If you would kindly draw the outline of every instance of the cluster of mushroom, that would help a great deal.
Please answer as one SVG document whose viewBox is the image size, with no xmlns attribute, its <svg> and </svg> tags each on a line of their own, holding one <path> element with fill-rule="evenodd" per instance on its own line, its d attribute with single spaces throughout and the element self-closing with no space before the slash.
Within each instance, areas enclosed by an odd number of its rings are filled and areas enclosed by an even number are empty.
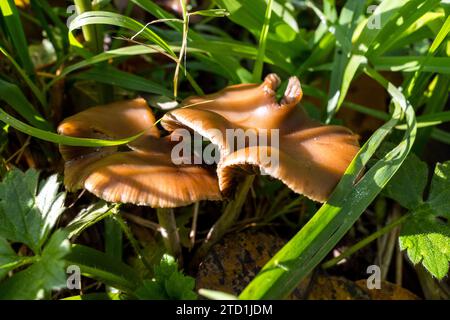
<svg viewBox="0 0 450 320">
<path fill-rule="evenodd" d="M 278 103 L 275 92 L 280 83 L 279 76 L 270 73 L 261 84 L 246 84 L 230 86 L 216 93 L 204 96 L 188 98 L 181 103 L 180 107 L 164 115 L 160 123 L 170 134 L 162 138 L 155 124 L 155 118 L 144 99 L 138 99 L 90 108 L 64 120 L 58 129 L 59 134 L 86 138 L 119 139 L 129 137 L 144 131 L 143 135 L 123 147 L 92 148 L 61 146 L 60 150 L 65 161 L 65 184 L 68 190 L 86 189 L 102 199 L 112 202 L 130 203 L 158 208 L 170 208 L 182 206 L 203 200 L 219 200 L 232 194 L 237 182 L 243 175 L 262 172 L 280 180 L 296 193 L 302 194 L 315 201 L 324 202 L 328 197 L 359 149 L 357 138 L 350 130 L 340 126 L 325 126 L 309 118 L 298 104 L 303 96 L 299 80 L 295 77 L 290 78 L 283 98 Z M 196 132 L 218 147 L 220 151 L 220 160 L 216 168 L 205 165 L 184 163 L 173 158 L 174 134 L 181 128 Z M 226 129 L 252 129 L 257 131 L 274 129 L 278 131 L 278 143 L 274 146 L 270 140 L 256 145 L 246 144 L 233 151 L 224 139 Z M 277 157 L 279 164 L 274 167 L 261 160 L 255 149 Z M 216 131 L 223 134 L 211 134 Z M 179 157 L 190 157 L 184 154 Z"/>
<path fill-rule="evenodd" d="M 282 181 L 295 192 L 320 202 L 325 201 L 359 149 L 357 138 L 350 130 L 340 126 L 324 126 L 310 119 L 298 105 L 303 95 L 298 78 L 290 78 L 284 97 L 279 104 L 276 100 L 276 89 L 280 83 L 278 76 L 270 73 L 261 85 L 249 84 L 231 86 L 211 95 L 188 98 L 182 102 L 181 107 L 163 116 L 161 123 L 166 130 L 172 132 L 181 127 L 196 131 L 218 146 L 220 151 L 220 161 L 217 167 L 217 175 L 208 167 L 191 164 L 173 164 L 183 162 L 174 160 L 171 151 L 175 143 L 170 136 L 162 137 L 154 124 L 156 119 L 143 98 L 94 107 L 65 119 L 58 128 L 59 134 L 77 137 L 108 139 L 122 139 L 146 131 L 141 136 L 127 145 L 129 151 L 115 147 L 95 148 L 60 146 L 65 163 L 65 184 L 68 190 L 84 188 L 106 201 L 161 207 L 178 207 L 202 200 L 220 200 L 223 194 L 230 195 L 240 174 L 261 170 Z M 224 139 L 226 129 L 279 129 L 279 147 L 271 147 L 270 142 L 265 145 L 249 146 L 236 150 L 228 150 L 228 145 Z M 276 170 L 272 170 L 257 158 L 250 148 L 269 148 L 268 154 L 278 153 L 280 163 Z M 223 135 L 211 136 L 209 129 L 222 131 Z"/>
</svg>

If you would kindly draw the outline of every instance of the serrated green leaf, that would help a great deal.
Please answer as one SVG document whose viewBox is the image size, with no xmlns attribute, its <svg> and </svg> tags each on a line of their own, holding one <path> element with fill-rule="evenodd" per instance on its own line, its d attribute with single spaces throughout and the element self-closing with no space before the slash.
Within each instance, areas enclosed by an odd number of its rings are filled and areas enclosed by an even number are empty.
<svg viewBox="0 0 450 320">
<path fill-rule="evenodd" d="M 399 240 L 401 250 L 407 250 L 408 255 L 412 262 L 416 264 L 421 262 L 430 273 L 437 278 L 441 279 L 447 275 L 449 269 L 450 253 L 450 226 L 440 221 L 432 214 L 430 210 L 426 208 L 412 214 L 411 218 L 407 220 L 402 228 L 401 234 Z"/>
<path fill-rule="evenodd" d="M 423 201 L 423 193 L 427 184 L 428 172 L 428 168 L 426 163 L 422 161 L 416 156 L 414 154 L 410 154 L 398 171 L 385 188 L 384 193 L 386 196 L 396 201 L 404 207 L 411 210 L 417 208 Z"/>
<path fill-rule="evenodd" d="M 54 233 L 47 244 L 37 262 L 28 268 L 15 274 L 0 285 L 0 299 L 42 299 L 52 290 L 61 288 L 65 286 L 67 276 L 65 272 L 65 263 L 63 258 L 70 250 L 70 243 L 67 239 L 67 233 L 61 230 Z"/>
<path fill-rule="evenodd" d="M 136 297 L 142 300 L 168 300 L 169 298 L 167 294 L 165 289 L 160 282 L 156 282 L 155 280 L 147 280 L 143 281 L 143 283 L 135 292 Z"/>
<path fill-rule="evenodd" d="M 162 256 L 159 267 L 158 265 L 154 267 L 154 270 L 155 278 L 160 279 L 165 279 L 169 278 L 172 274 L 177 272 L 178 270 L 178 266 L 175 259 L 171 256 L 166 254 Z"/>
<path fill-rule="evenodd" d="M 39 173 L 33 169 L 23 172 L 18 169 L 14 169 L 8 172 L 0 186 L 0 235 L 10 241 L 23 243 L 30 247 L 37 255 L 40 251 L 42 245 L 45 241 L 51 228 L 55 225 L 57 219 L 65 209 L 64 206 L 65 193 L 58 193 L 60 184 L 57 180 L 56 174 L 43 181 L 40 188 L 38 190 L 38 181 Z"/>
<path fill-rule="evenodd" d="M 450 219 L 450 161 L 447 161 L 441 164 L 437 163 L 431 185 L 430 195 L 429 196 L 428 203 L 433 211 L 435 215 L 446 217 L 448 219 Z"/>
<path fill-rule="evenodd" d="M 186 276 L 178 272 L 174 272 L 165 282 L 165 286 L 166 291 L 171 299 L 184 300 L 195 300 L 197 296 L 193 291 L 195 286 L 195 279 L 191 277 Z"/>
<path fill-rule="evenodd" d="M 178 270 L 178 266 L 176 261 L 171 255 L 163 255 L 159 265 L 154 266 L 154 279 L 150 280 L 145 280 L 141 286 L 135 291 L 135 295 L 140 299 L 145 300 L 169 300 L 167 299 L 176 300 L 195 300 L 197 297 L 193 290 L 195 286 L 195 281 L 192 277 L 186 276 Z"/>
<path fill-rule="evenodd" d="M 7 274 L 10 269 L 10 268 L 3 267 L 7 265 L 14 262 L 18 260 L 18 256 L 16 254 L 10 246 L 7 240 L 1 237 L 0 238 L 0 280 Z"/>
</svg>

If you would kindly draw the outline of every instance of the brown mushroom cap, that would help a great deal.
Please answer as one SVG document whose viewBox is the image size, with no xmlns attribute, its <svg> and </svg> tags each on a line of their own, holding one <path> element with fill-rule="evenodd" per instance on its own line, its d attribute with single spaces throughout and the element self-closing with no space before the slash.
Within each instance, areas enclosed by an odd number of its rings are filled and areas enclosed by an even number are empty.
<svg viewBox="0 0 450 320">
<path fill-rule="evenodd" d="M 61 134 L 80 137 L 116 139 L 130 137 L 145 130 L 144 134 L 127 145 L 132 151 L 119 151 L 117 147 L 99 148 L 85 148 L 66 146 L 61 146 L 61 152 L 65 160 L 65 184 L 68 190 L 74 190 L 84 188 L 103 199 L 112 202 L 130 203 L 160 208 L 177 207 L 190 204 L 202 200 L 217 200 L 221 198 L 216 175 L 207 168 L 196 165 L 175 165 L 172 160 L 171 155 L 173 144 L 169 137 L 159 138 L 159 132 L 154 125 L 155 119 L 150 109 L 143 98 L 129 101 L 120 102 L 88 109 L 64 120 L 57 130 Z"/>
<path fill-rule="evenodd" d="M 270 73 L 261 85 L 249 84 L 228 87 L 216 93 L 200 97 L 192 97 L 185 100 L 180 108 L 165 115 L 162 120 L 162 124 L 169 132 L 181 127 L 186 127 L 196 131 L 218 146 L 221 153 L 221 159 L 218 168 L 219 184 L 222 192 L 227 195 L 235 188 L 234 180 L 238 179 L 240 174 L 250 171 L 262 171 L 284 182 L 289 188 L 314 200 L 322 202 L 326 200 L 359 149 L 357 138 L 350 130 L 340 126 L 324 126 L 310 119 L 302 109 L 297 106 L 303 96 L 299 80 L 295 76 L 290 79 L 283 98 L 279 104 L 276 100 L 276 89 L 280 83 L 278 76 Z M 279 146 L 272 146 L 269 138 L 266 144 L 248 145 L 238 150 L 230 150 L 226 140 L 226 129 L 255 129 L 258 133 L 262 129 L 279 129 Z M 261 160 L 261 154 L 279 158 L 279 166 L 274 166 Z M 215 134 L 211 129 L 218 129 L 222 134 Z"/>
</svg>

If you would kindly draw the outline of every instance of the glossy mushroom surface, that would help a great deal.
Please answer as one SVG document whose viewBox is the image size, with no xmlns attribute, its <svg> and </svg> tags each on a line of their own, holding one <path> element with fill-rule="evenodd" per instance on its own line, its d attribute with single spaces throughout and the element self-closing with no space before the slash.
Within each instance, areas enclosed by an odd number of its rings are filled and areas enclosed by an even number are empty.
<svg viewBox="0 0 450 320">
<path fill-rule="evenodd" d="M 240 176 L 247 173 L 262 172 L 282 181 L 295 192 L 306 196 L 315 201 L 324 202 L 328 197 L 342 176 L 344 172 L 359 149 L 358 139 L 350 130 L 341 126 L 325 126 L 309 118 L 302 108 L 298 105 L 303 95 L 299 80 L 295 77 L 290 78 L 284 96 L 279 103 L 276 99 L 276 90 L 281 81 L 276 74 L 269 74 L 261 85 L 249 84 L 228 87 L 216 93 L 200 97 L 192 97 L 185 100 L 180 108 L 163 116 L 162 124 L 169 132 L 181 128 L 188 128 L 197 132 L 218 146 L 221 154 L 217 172 L 221 191 L 226 195 L 231 194 Z M 253 130 L 259 133 L 264 132 L 269 134 L 268 138 L 255 144 L 246 143 L 244 147 L 232 149 L 227 139 L 227 129 Z M 276 132 L 275 144 L 271 132 Z M 266 161 L 268 157 L 277 161 Z"/>
<path fill-rule="evenodd" d="M 167 208 L 183 206 L 202 200 L 219 200 L 221 197 L 215 172 L 208 168 L 197 165 L 184 164 L 180 165 L 174 165 L 171 153 L 174 144 L 169 137 L 160 138 L 159 130 L 154 126 L 155 118 L 143 98 L 90 108 L 66 119 L 57 127 L 60 134 L 79 137 L 110 139 L 116 139 L 129 137 L 145 131 L 143 135 L 126 146 L 101 148 L 85 148 L 66 146 L 61 146 L 60 150 L 65 160 L 65 185 L 68 190 L 86 189 L 102 199 L 112 202 L 130 203 L 158 208 Z"/>
</svg>

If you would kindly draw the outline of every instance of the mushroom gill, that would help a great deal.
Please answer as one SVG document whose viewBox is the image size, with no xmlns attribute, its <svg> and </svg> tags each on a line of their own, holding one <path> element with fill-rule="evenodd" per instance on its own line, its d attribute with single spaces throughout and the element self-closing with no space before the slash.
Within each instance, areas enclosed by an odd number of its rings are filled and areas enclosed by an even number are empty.
<svg viewBox="0 0 450 320">
<path fill-rule="evenodd" d="M 359 150 L 358 138 L 349 129 L 339 126 L 326 126 L 309 118 L 302 108 L 298 106 L 303 94 L 299 80 L 295 77 L 291 77 L 283 97 L 279 103 L 276 99 L 276 90 L 280 83 L 279 76 L 270 73 L 261 85 L 251 84 L 231 86 L 216 93 L 200 97 L 192 97 L 184 100 L 180 108 L 165 115 L 161 122 L 164 128 L 171 131 L 181 128 L 188 128 L 197 132 L 219 147 L 221 157 L 217 170 L 220 188 L 223 194 L 228 195 L 233 191 L 236 185 L 235 181 L 244 173 L 262 172 L 280 180 L 296 193 L 302 194 L 315 201 L 324 202 L 329 196 L 353 158 Z M 236 148 L 227 139 L 227 129 L 236 130 L 251 130 L 259 134 L 268 134 L 266 139 L 258 138 L 256 143 L 249 143 L 247 137 L 243 146 Z"/>
<path fill-rule="evenodd" d="M 112 202 L 130 203 L 150 206 L 156 208 L 172 208 L 190 204 L 202 200 L 219 200 L 221 197 L 215 173 L 208 168 L 197 165 L 182 164 L 176 166 L 170 155 L 174 144 L 169 137 L 160 138 L 160 133 L 154 125 L 156 119 L 143 99 L 128 100 L 88 109 L 66 119 L 58 126 L 58 132 L 63 135 L 90 138 L 115 139 L 125 138 L 143 132 L 145 133 L 138 138 L 126 145 L 130 150 L 123 150 L 119 147 L 95 148 L 85 148 L 66 146 L 60 146 L 60 150 L 65 160 L 65 185 L 68 190 L 74 190 L 84 188 L 102 199 Z"/>
</svg>

